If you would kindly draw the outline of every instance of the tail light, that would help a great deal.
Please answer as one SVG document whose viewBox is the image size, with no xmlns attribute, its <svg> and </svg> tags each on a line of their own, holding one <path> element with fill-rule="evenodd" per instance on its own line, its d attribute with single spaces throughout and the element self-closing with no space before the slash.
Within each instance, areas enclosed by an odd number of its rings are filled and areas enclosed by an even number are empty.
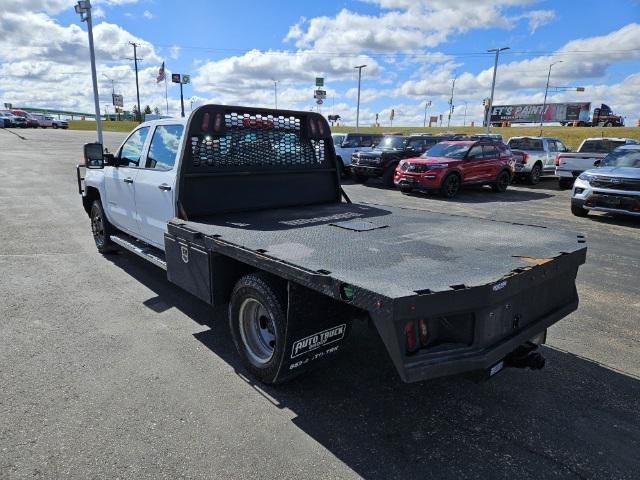
<svg viewBox="0 0 640 480">
<path fill-rule="evenodd" d="M 525 164 L 527 163 L 529 155 L 527 153 L 523 153 L 522 158 L 522 163 Z"/>
<path fill-rule="evenodd" d="M 427 324 L 426 320 L 422 319 L 420 319 L 418 323 L 418 330 L 420 343 L 422 346 L 426 346 L 428 339 L 428 333 Z"/>
<path fill-rule="evenodd" d="M 560 155 L 557 155 L 555 161 L 555 165 L 558 166 L 560 165 Z"/>
<path fill-rule="evenodd" d="M 406 347 L 408 352 L 412 352 L 416 350 L 417 346 L 417 339 L 413 320 L 406 323 L 404 330 L 406 341 Z"/>
</svg>

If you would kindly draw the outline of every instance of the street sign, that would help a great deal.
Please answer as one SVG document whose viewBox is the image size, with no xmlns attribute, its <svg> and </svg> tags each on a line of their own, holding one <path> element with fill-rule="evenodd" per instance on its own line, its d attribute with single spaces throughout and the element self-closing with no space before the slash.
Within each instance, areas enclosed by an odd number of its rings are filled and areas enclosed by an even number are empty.
<svg viewBox="0 0 640 480">
<path fill-rule="evenodd" d="M 318 89 L 314 91 L 314 98 L 319 99 L 325 99 L 326 97 L 326 90 Z"/>
<path fill-rule="evenodd" d="M 323 100 L 321 99 L 317 99 L 316 102 L 318 105 L 322 105 L 323 104 Z"/>
<path fill-rule="evenodd" d="M 181 75 L 178 73 L 172 73 L 171 77 L 173 83 L 181 83 Z"/>
<path fill-rule="evenodd" d="M 182 83 L 185 84 L 189 84 L 190 82 L 190 75 L 182 75 Z"/>
<path fill-rule="evenodd" d="M 112 104 L 117 107 L 123 107 L 123 96 L 119 94 L 112 94 Z"/>
<path fill-rule="evenodd" d="M 318 87 L 320 87 L 324 86 L 324 78 L 322 77 L 316 77 L 316 86 Z"/>
</svg>

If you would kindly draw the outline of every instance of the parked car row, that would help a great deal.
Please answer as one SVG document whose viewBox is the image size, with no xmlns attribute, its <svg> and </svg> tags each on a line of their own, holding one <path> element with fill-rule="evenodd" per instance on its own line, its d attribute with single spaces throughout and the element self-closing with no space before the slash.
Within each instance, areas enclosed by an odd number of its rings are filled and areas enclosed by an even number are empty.
<svg viewBox="0 0 640 480">
<path fill-rule="evenodd" d="M 56 119 L 52 116 L 43 114 L 31 113 L 21 110 L 0 110 L 0 127 L 5 128 L 48 128 L 50 127 L 56 129 L 58 128 L 67 129 L 69 126 L 67 121 Z"/>
<path fill-rule="evenodd" d="M 408 135 L 348 134 L 341 137 L 334 137 L 337 155 L 341 160 L 345 173 L 350 174 L 355 182 L 364 183 L 373 178 L 381 179 L 384 186 L 399 188 L 404 194 L 414 190 L 438 192 L 447 198 L 455 196 L 464 185 L 489 185 L 497 192 L 504 192 L 514 177 L 514 158 L 508 146 L 502 142 L 502 137 L 498 135 L 479 135 L 470 137 L 463 134 L 450 133 L 441 135 L 419 134 Z M 350 161 L 345 161 L 346 155 L 352 150 Z"/>
</svg>

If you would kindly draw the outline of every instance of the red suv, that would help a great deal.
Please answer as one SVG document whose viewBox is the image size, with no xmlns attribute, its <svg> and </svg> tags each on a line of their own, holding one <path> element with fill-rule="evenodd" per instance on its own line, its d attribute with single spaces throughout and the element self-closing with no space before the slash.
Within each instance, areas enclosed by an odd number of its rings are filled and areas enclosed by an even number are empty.
<svg viewBox="0 0 640 480">
<path fill-rule="evenodd" d="M 395 171 L 394 183 L 403 192 L 407 193 L 413 190 L 437 190 L 443 197 L 450 198 L 455 196 L 463 185 L 490 185 L 495 192 L 505 192 L 513 177 L 514 171 L 514 162 L 511 152 L 503 142 L 484 141 L 447 141 L 436 144 L 419 157 L 406 159 L 401 161 Z"/>
</svg>

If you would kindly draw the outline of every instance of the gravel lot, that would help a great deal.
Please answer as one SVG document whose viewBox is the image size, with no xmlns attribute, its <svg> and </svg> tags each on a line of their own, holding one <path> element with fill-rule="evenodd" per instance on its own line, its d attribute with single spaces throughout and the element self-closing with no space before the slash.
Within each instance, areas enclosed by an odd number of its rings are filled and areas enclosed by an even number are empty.
<svg viewBox="0 0 640 480">
<path fill-rule="evenodd" d="M 357 326 L 344 354 L 331 367 L 274 389 L 254 384 L 237 361 L 226 326 L 224 307 L 215 311 L 165 280 L 164 272 L 127 253 L 102 258 L 96 251 L 76 187 L 74 166 L 81 161 L 81 144 L 96 137 L 92 132 L 39 130 L 20 132 L 27 141 L 0 130 L 0 479 L 29 478 L 169 478 L 365 478 L 369 479 L 448 478 L 638 478 L 640 460 L 640 221 L 597 215 L 582 220 L 569 214 L 569 192 L 557 190 L 556 182 L 549 179 L 535 188 L 516 186 L 502 196 L 477 189 L 463 192 L 454 202 L 423 195 L 406 196 L 374 184 L 344 186 L 353 200 L 538 224 L 587 234 L 589 253 L 578 280 L 581 303 L 579 310 L 549 330 L 546 368 L 541 371 L 507 370 L 484 384 L 457 377 L 409 385 L 401 383 L 374 331 Z M 113 151 L 124 134 L 105 133 L 106 143 Z"/>
</svg>

